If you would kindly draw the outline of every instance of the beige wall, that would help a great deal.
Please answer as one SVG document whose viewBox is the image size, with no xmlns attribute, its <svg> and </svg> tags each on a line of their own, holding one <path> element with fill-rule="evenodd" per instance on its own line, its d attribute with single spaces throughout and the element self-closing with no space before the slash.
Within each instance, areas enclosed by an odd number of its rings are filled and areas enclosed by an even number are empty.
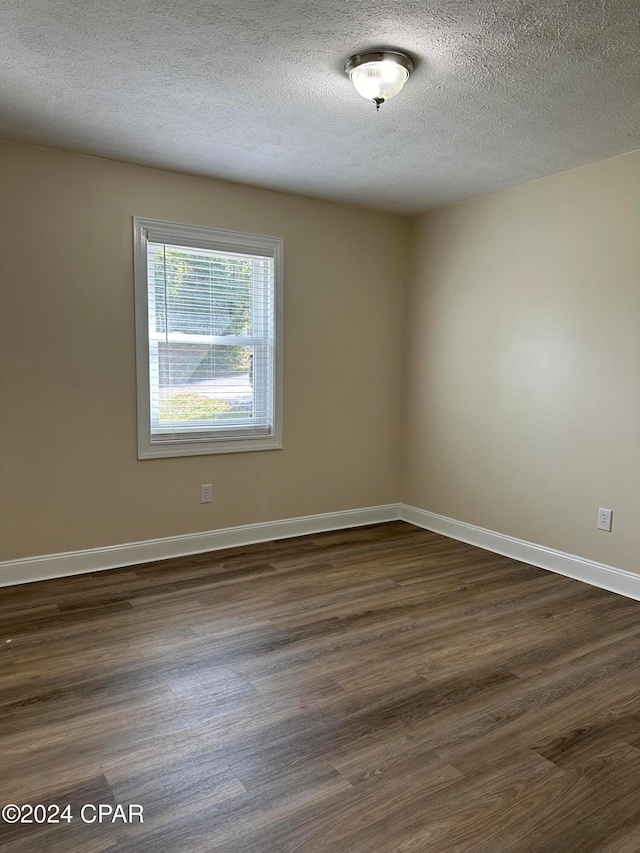
<svg viewBox="0 0 640 853">
<path fill-rule="evenodd" d="M 0 142 L 0 560 L 133 541 L 397 501 L 627 569 L 640 570 L 640 153 L 630 154 L 451 207 L 411 220 L 221 182 Z M 285 240 L 285 292 L 284 451 L 137 461 L 136 439 L 131 216 L 135 215 L 282 236 Z M 614 508 L 614 532 L 608 535 L 595 530 L 597 506 Z M 199 484 L 213 482 L 214 504 L 199 505 Z"/>
<path fill-rule="evenodd" d="M 0 288 L 0 560 L 119 543 L 391 502 L 399 500 L 399 433 L 402 297 L 407 240 L 406 222 L 400 218 L 257 189 L 24 146 L 0 143 Z M 285 240 L 284 450 L 174 459 L 137 461 L 132 260 L 132 215 L 280 236 Z M 214 504 L 199 505 L 199 484 L 213 482 Z"/>
<path fill-rule="evenodd" d="M 640 151 L 484 197 L 417 218 L 413 224 L 413 275 L 407 315 L 408 348 L 403 500 L 420 508 L 634 571 L 640 571 Z M 596 531 L 597 507 L 614 508 L 614 528 L 611 534 Z"/>
</svg>

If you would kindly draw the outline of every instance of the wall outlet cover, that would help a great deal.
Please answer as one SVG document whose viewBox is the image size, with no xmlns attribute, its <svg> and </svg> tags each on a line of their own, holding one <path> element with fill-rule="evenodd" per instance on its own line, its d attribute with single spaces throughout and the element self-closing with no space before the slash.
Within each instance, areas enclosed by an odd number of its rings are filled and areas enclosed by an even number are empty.
<svg viewBox="0 0 640 853">
<path fill-rule="evenodd" d="M 598 513 L 598 523 L 597 525 L 598 529 L 608 532 L 611 532 L 612 526 L 612 510 L 604 508 L 599 508 Z"/>
</svg>

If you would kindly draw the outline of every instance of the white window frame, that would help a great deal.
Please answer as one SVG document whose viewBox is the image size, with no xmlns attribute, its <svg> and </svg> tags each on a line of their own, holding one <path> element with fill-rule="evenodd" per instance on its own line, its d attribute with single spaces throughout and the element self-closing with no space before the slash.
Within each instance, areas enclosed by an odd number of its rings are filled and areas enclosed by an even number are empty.
<svg viewBox="0 0 640 853">
<path fill-rule="evenodd" d="M 138 443 L 138 458 L 143 459 L 282 449 L 282 368 L 283 362 L 282 341 L 283 289 L 283 239 L 150 219 L 134 217 L 134 263 Z M 220 430 L 219 438 L 209 432 L 201 438 L 191 436 L 183 438 L 152 438 L 150 397 L 151 393 L 147 248 L 147 242 L 158 242 L 202 249 L 255 255 L 259 257 L 272 257 L 274 261 L 274 296 L 273 359 L 271 424 L 268 433 L 255 434 Z M 243 338 L 225 337 L 224 344 L 244 344 Z M 259 360 L 254 357 L 254 368 L 260 371 Z"/>
</svg>

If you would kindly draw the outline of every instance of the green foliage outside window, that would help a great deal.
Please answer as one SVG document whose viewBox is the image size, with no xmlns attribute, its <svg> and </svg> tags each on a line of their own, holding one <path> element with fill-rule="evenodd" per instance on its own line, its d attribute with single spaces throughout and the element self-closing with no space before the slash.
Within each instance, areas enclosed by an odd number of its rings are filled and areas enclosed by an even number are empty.
<svg viewBox="0 0 640 853">
<path fill-rule="evenodd" d="M 230 418 L 247 417 L 250 413 L 223 400 L 209 398 L 205 396 L 191 393 L 178 393 L 174 394 L 164 394 L 160 401 L 160 422 L 194 420 L 206 420 Z"/>
</svg>

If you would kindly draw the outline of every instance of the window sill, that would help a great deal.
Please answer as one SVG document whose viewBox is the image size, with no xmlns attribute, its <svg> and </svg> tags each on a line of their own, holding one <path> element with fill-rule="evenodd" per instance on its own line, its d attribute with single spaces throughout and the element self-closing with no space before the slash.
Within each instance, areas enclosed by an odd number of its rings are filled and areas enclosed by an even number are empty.
<svg viewBox="0 0 640 853">
<path fill-rule="evenodd" d="M 166 458 L 233 453 L 282 449 L 282 441 L 274 436 L 266 437 L 261 437 L 230 440 L 204 441 L 155 442 L 139 450 L 138 459 Z"/>
</svg>

